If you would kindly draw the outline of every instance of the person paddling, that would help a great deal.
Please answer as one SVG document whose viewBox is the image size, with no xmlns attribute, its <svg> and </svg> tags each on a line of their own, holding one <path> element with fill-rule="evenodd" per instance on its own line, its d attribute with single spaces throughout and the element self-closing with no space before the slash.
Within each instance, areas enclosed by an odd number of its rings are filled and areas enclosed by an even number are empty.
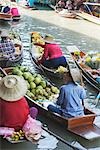
<svg viewBox="0 0 100 150">
<path fill-rule="evenodd" d="M 49 105 L 48 108 L 49 111 L 57 113 L 65 117 L 69 118 L 79 116 L 83 116 L 84 114 L 84 98 L 86 97 L 86 93 L 83 87 L 76 83 L 80 81 L 81 81 L 81 75 L 78 69 L 74 68 L 73 68 L 69 70 L 63 74 L 63 77 L 64 85 L 62 85 L 60 89 L 60 93 L 58 98 L 56 102 L 56 105 Z"/>
</svg>

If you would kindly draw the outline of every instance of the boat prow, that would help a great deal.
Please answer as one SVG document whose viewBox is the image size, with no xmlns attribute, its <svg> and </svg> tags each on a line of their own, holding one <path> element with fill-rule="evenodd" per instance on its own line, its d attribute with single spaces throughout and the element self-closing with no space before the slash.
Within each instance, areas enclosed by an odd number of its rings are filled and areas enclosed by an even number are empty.
<svg viewBox="0 0 100 150">
<path fill-rule="evenodd" d="M 8 21 L 12 21 L 12 15 L 11 14 L 1 13 L 0 11 L 0 20 Z"/>
</svg>

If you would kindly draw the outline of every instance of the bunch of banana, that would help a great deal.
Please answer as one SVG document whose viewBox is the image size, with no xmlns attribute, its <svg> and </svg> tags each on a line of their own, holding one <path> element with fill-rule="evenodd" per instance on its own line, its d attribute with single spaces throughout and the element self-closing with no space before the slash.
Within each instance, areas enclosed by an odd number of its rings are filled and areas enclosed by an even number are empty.
<svg viewBox="0 0 100 150">
<path fill-rule="evenodd" d="M 23 131 L 21 130 L 18 132 L 14 132 L 12 136 L 11 137 L 13 141 L 16 141 L 24 139 L 25 135 Z"/>
<path fill-rule="evenodd" d="M 57 70 L 55 71 L 61 73 L 68 72 L 67 68 L 63 67 L 64 66 L 59 66 Z"/>
<path fill-rule="evenodd" d="M 33 44 L 36 43 L 44 45 L 45 43 L 43 39 L 40 34 L 41 33 L 35 32 L 37 33 L 33 32 L 31 36 L 32 36 L 32 40 Z"/>
<path fill-rule="evenodd" d="M 38 51 L 39 53 L 43 53 L 44 52 L 44 48 L 40 47 L 42 46 L 37 46 Z"/>
</svg>

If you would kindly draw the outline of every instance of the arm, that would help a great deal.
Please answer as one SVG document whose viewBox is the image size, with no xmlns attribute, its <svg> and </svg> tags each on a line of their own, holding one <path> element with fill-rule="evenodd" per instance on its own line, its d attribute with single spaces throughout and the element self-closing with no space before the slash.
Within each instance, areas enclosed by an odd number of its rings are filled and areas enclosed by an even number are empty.
<svg viewBox="0 0 100 150">
<path fill-rule="evenodd" d="M 98 105 L 98 103 L 100 100 L 100 91 L 95 100 L 96 105 Z"/>
<path fill-rule="evenodd" d="M 59 96 L 57 101 L 56 104 L 61 106 L 63 102 L 64 98 L 64 88 L 62 87 L 61 86 Z"/>
<path fill-rule="evenodd" d="M 48 57 L 48 48 L 49 47 L 45 46 L 43 56 L 42 54 L 42 58 L 37 62 L 39 63 L 43 63 Z"/>
<path fill-rule="evenodd" d="M 86 92 L 84 88 L 81 89 L 80 97 L 82 100 L 82 104 L 84 108 L 84 100 L 86 97 Z"/>
<path fill-rule="evenodd" d="M 34 43 L 34 45 L 41 46 L 43 48 L 45 48 L 45 45 L 38 43 Z"/>
</svg>

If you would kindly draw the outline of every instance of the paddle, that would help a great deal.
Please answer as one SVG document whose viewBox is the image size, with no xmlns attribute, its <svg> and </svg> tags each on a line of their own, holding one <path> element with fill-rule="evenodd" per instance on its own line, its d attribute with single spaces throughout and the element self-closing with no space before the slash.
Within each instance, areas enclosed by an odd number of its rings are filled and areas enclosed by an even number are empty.
<svg viewBox="0 0 100 150">
<path fill-rule="evenodd" d="M 7 74 L 0 66 L 0 70 L 6 77 Z"/>
</svg>

